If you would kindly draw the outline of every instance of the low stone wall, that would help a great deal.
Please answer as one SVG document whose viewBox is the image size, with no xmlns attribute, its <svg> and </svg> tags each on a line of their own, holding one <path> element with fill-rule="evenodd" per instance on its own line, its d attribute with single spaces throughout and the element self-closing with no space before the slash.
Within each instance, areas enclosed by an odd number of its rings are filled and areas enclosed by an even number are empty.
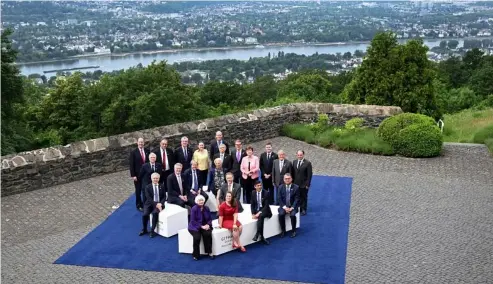
<svg viewBox="0 0 493 284">
<path fill-rule="evenodd" d="M 284 124 L 300 122 L 310 122 L 315 121 L 320 113 L 325 113 L 329 115 L 331 124 L 340 125 L 354 117 L 363 117 L 368 126 L 376 126 L 383 118 L 403 112 L 399 107 L 392 107 L 361 105 L 346 105 L 307 103 L 298 103 L 263 109 L 197 121 L 182 123 L 107 137 L 72 143 L 65 146 L 58 146 L 14 154 L 2 157 L 1 195 L 6 196 L 105 174 L 127 169 L 129 153 L 134 148 L 139 137 L 143 137 L 146 142 L 146 147 L 159 147 L 159 142 L 164 138 L 169 139 L 169 145 L 176 147 L 180 145 L 181 136 L 187 136 L 193 148 L 200 140 L 208 144 L 214 137 L 216 131 L 221 130 L 226 140 L 231 142 L 235 139 L 239 138 L 246 143 L 272 138 L 280 135 L 280 130 Z"/>
</svg>

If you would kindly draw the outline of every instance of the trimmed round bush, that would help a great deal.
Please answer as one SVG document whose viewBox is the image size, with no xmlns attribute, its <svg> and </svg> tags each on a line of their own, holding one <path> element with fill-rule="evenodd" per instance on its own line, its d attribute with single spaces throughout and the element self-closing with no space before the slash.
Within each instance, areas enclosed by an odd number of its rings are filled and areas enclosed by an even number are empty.
<svg viewBox="0 0 493 284">
<path fill-rule="evenodd" d="M 443 136 L 438 126 L 425 123 L 417 123 L 408 126 L 398 132 L 398 134 L 394 136 L 394 143 L 392 145 L 397 154 L 408 157 L 432 157 L 440 155 L 443 143 Z"/>
<path fill-rule="evenodd" d="M 425 115 L 412 113 L 403 113 L 401 114 L 386 118 L 379 126 L 377 133 L 383 140 L 393 145 L 395 142 L 395 136 L 403 129 L 411 125 L 416 124 L 420 124 L 436 126 L 435 122 L 432 118 Z"/>
<path fill-rule="evenodd" d="M 477 130 L 473 137 L 473 142 L 475 143 L 479 143 L 483 144 L 488 139 L 493 139 L 493 125 L 490 125 Z"/>
</svg>

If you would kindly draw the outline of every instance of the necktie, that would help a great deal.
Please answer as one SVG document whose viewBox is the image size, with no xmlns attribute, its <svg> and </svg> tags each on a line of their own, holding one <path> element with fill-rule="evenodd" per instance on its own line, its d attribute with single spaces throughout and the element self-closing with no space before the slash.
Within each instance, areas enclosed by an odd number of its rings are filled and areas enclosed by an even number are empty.
<svg viewBox="0 0 493 284">
<path fill-rule="evenodd" d="M 257 194 L 257 210 L 260 210 L 261 202 L 261 196 L 259 191 Z"/>
<path fill-rule="evenodd" d="M 301 165 L 301 160 L 299 160 L 298 163 L 298 167 L 297 168 L 299 169 Z"/>
<path fill-rule="evenodd" d="M 152 171 L 155 172 L 155 166 L 156 165 L 152 164 Z"/>
<path fill-rule="evenodd" d="M 193 174 L 193 185 L 194 183 L 193 187 L 196 192 L 198 188 L 197 175 L 196 177 L 196 172 L 194 169 Z"/>
<path fill-rule="evenodd" d="M 232 193 L 233 188 L 233 184 L 230 184 L 229 187 L 229 191 L 231 191 Z"/>
<path fill-rule="evenodd" d="M 187 155 L 187 151 L 185 147 L 183 147 L 183 149 L 185 161 L 187 161 L 188 157 Z"/>
<path fill-rule="evenodd" d="M 283 160 L 281 160 L 280 163 L 280 171 L 282 171 L 283 167 Z"/>
<path fill-rule="evenodd" d="M 224 154 L 222 154 L 220 156 L 222 162 L 224 159 Z"/>
<path fill-rule="evenodd" d="M 270 157 L 270 153 L 267 154 L 267 158 L 269 161 Z"/>
<path fill-rule="evenodd" d="M 166 150 L 163 150 L 162 153 L 162 162 L 165 169 L 167 170 L 167 163 L 166 158 L 167 158 L 166 154 Z"/>
<path fill-rule="evenodd" d="M 177 179 L 179 186 L 181 194 L 182 196 L 183 194 L 183 188 L 181 179 L 181 175 L 180 177 L 178 174 Z"/>
<path fill-rule="evenodd" d="M 157 185 L 154 185 L 154 200 L 155 202 L 159 202 L 159 194 Z"/>
<path fill-rule="evenodd" d="M 237 149 L 237 156 L 236 154 L 238 163 L 240 162 L 241 156 L 241 151 L 238 151 Z"/>
<path fill-rule="evenodd" d="M 286 206 L 288 207 L 292 206 L 290 204 L 290 187 L 288 184 L 286 187 Z"/>
<path fill-rule="evenodd" d="M 220 141 L 218 141 L 218 148 L 219 150 L 219 146 L 223 143 Z"/>
<path fill-rule="evenodd" d="M 140 149 L 141 156 L 142 158 L 142 160 L 145 164 L 145 155 L 143 149 Z"/>
</svg>

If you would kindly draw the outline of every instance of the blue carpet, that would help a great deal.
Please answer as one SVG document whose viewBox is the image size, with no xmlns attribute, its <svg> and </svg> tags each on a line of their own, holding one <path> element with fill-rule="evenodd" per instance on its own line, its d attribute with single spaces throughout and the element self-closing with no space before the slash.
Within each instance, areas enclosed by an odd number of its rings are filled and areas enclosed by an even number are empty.
<svg viewBox="0 0 493 284">
<path fill-rule="evenodd" d="M 157 237 L 152 239 L 138 236 L 141 226 L 141 215 L 135 208 L 135 196 L 131 197 L 102 223 L 57 260 L 56 264 L 168 272 L 254 278 L 291 281 L 323 283 L 344 283 L 349 220 L 349 215 L 352 179 L 343 177 L 314 176 L 309 196 L 309 213 L 302 217 L 297 237 L 293 239 L 273 237 L 269 246 L 258 244 L 247 246 L 247 253 L 232 252 L 218 256 L 215 260 L 203 259 L 197 262 L 192 259 L 191 255 L 178 253 L 178 237 L 169 238 Z"/>
</svg>

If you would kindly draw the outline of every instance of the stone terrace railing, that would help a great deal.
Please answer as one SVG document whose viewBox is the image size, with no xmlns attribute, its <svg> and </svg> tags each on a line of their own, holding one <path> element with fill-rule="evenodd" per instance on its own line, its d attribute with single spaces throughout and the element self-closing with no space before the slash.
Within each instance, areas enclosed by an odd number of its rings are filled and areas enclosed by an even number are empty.
<svg viewBox="0 0 493 284">
<path fill-rule="evenodd" d="M 13 154 L 2 157 L 1 197 L 70 182 L 127 169 L 130 150 L 136 147 L 136 142 L 139 137 L 143 137 L 146 142 L 146 147 L 159 147 L 159 143 L 163 138 L 167 138 L 170 145 L 176 147 L 180 145 L 180 139 L 183 135 L 188 137 L 191 145 L 196 145 L 200 141 L 204 141 L 207 145 L 214 137 L 216 131 L 221 130 L 226 140 L 232 143 L 234 139 L 239 138 L 246 143 L 267 139 L 279 136 L 282 125 L 290 123 L 312 122 L 316 120 L 318 114 L 325 113 L 329 115 L 329 123 L 336 125 L 344 124 L 348 120 L 355 117 L 361 117 L 365 119 L 365 124 L 375 128 L 384 118 L 403 112 L 399 107 L 363 105 L 344 105 L 317 103 L 298 103 L 257 110 L 196 121 L 165 126 L 112 136 L 71 143 L 65 146 L 58 146 Z"/>
</svg>

